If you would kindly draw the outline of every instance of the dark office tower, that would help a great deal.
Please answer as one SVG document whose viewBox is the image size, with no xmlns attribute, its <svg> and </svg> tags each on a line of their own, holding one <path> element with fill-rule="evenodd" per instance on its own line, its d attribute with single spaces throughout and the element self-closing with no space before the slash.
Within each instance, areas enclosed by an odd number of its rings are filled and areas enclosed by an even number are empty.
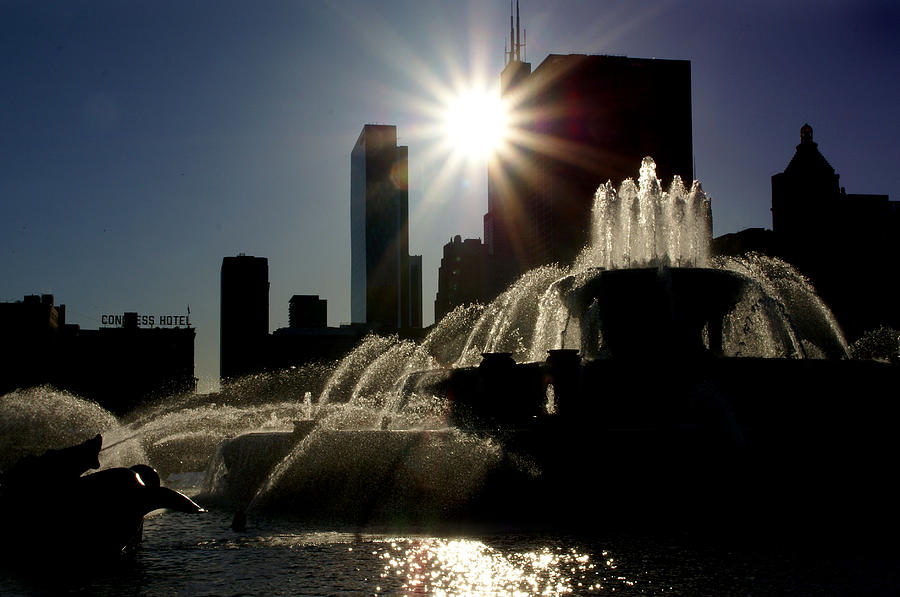
<svg viewBox="0 0 900 597">
<path fill-rule="evenodd" d="M 410 302 L 408 326 L 412 328 L 421 328 L 423 319 L 422 284 L 422 255 L 409 255 L 409 302 Z"/>
<path fill-rule="evenodd" d="M 239 255 L 224 258 L 221 271 L 220 336 L 220 375 L 222 379 L 233 378 L 264 369 L 269 322 L 269 296 L 268 265 L 267 258 Z"/>
<path fill-rule="evenodd" d="M 435 301 L 435 322 L 439 321 L 457 306 L 485 301 L 485 294 L 487 258 L 486 245 L 479 239 L 463 239 L 457 235 L 443 247 L 443 254 L 438 272 L 438 289 Z"/>
<path fill-rule="evenodd" d="M 378 330 L 395 330 L 407 327 L 409 320 L 409 304 L 407 146 L 398 147 L 396 125 L 365 125 L 351 153 L 351 319 L 353 323 L 365 323 Z"/>
<path fill-rule="evenodd" d="M 598 186 L 609 180 L 618 185 L 624 178 L 637 177 L 642 158 L 649 155 L 657 162 L 657 173 L 667 185 L 676 173 L 689 184 L 693 177 L 690 61 L 640 59 L 617 56 L 549 55 L 532 73 L 530 63 L 522 62 L 517 41 L 501 76 L 501 94 L 507 103 L 513 128 L 508 150 L 499 152 L 488 166 L 488 211 L 484 219 L 485 242 L 496 266 L 494 292 L 529 268 L 548 263 L 570 264 L 588 241 L 593 195 Z"/>
<path fill-rule="evenodd" d="M 320 299 L 318 295 L 293 295 L 289 302 L 289 328 L 322 328 L 327 327 L 327 300 Z"/>
</svg>

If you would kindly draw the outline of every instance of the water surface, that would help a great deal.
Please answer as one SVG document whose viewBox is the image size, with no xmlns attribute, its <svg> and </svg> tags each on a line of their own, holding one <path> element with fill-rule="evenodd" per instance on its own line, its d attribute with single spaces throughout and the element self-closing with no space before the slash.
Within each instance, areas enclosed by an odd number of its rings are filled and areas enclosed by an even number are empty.
<svg viewBox="0 0 900 597">
<path fill-rule="evenodd" d="M 430 534 L 312 529 L 281 520 L 252 520 L 243 534 L 231 530 L 229 513 L 215 511 L 198 517 L 162 512 L 146 519 L 144 544 L 137 552 L 112 563 L 97 563 L 96 569 L 58 575 L 51 557 L 37 572 L 5 571 L 0 584 L 1 595 L 361 595 L 429 594 L 442 595 L 894 595 L 900 590 L 897 554 L 875 545 L 816 545 L 759 540 L 749 543 L 696 537 L 686 533 L 594 536 L 548 532 L 513 533 L 494 530 L 469 531 L 463 534 Z"/>
</svg>

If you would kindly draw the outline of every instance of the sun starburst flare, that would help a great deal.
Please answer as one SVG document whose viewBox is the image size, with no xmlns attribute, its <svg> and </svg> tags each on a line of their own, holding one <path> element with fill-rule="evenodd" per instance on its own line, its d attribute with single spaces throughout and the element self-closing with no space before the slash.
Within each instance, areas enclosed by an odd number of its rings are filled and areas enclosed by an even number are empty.
<svg viewBox="0 0 900 597">
<path fill-rule="evenodd" d="M 478 158 L 487 158 L 500 148 L 507 135 L 507 120 L 506 107 L 498 95 L 482 90 L 470 89 L 453 98 L 448 104 L 445 119 L 445 132 L 454 150 L 463 157 Z"/>
</svg>

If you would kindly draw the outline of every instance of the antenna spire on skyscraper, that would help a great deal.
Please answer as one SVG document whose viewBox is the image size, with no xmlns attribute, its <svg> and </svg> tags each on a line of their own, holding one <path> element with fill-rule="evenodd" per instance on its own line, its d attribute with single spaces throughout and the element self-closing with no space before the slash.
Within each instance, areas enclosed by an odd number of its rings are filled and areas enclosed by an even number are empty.
<svg viewBox="0 0 900 597">
<path fill-rule="evenodd" d="M 504 44 L 504 54 L 507 64 L 513 62 L 521 62 L 523 57 L 522 50 L 525 46 L 525 44 L 520 36 L 521 31 L 520 22 L 520 13 L 518 0 L 515 3 L 515 20 L 514 22 L 513 1 L 510 0 L 510 25 L 509 48 L 507 51 L 506 41 Z"/>
<path fill-rule="evenodd" d="M 513 4 L 512 0 L 510 0 L 510 36 L 509 41 L 510 47 L 508 55 L 508 63 L 514 61 L 515 52 L 514 35 L 513 12 Z"/>
<path fill-rule="evenodd" d="M 519 4 L 518 0 L 516 0 L 516 29 L 515 52 L 515 57 L 516 61 L 521 61 L 521 57 L 520 50 L 521 46 L 520 41 L 520 23 L 519 8 Z"/>
</svg>

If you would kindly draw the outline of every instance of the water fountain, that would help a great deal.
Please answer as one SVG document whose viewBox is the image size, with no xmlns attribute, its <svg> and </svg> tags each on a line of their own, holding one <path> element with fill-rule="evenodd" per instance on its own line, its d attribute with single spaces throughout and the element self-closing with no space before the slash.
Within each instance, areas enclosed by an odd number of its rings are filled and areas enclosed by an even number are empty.
<svg viewBox="0 0 900 597">
<path fill-rule="evenodd" d="M 745 509 L 798 512 L 810 500 L 830 504 L 851 494 L 849 488 L 831 487 L 830 500 L 818 500 L 823 480 L 843 468 L 879 473 L 884 461 L 872 456 L 894 447 L 888 431 L 896 409 L 885 397 L 896 382 L 897 368 L 883 363 L 850 360 L 839 327 L 807 281 L 783 261 L 758 255 L 724 259 L 710 257 L 711 203 L 697 182 L 687 189 L 678 178 L 664 191 L 650 159 L 643 162 L 638 181 L 602 185 L 596 192 L 592 241 L 572 267 L 546 266 L 527 273 L 491 304 L 457 308 L 436 325 L 420 344 L 372 335 L 328 371 L 305 368 L 247 379 L 224 392 L 214 404 L 202 397 L 179 397 L 123 419 L 103 422 L 119 439 L 115 445 L 140 448 L 165 475 L 197 473 L 207 461 L 201 501 L 257 514 L 278 511 L 313 522 L 434 524 L 462 519 L 558 520 L 570 515 L 607 524 L 610 511 L 628 521 L 679 517 L 688 512 Z"/>
<path fill-rule="evenodd" d="M 758 478 L 763 470 L 787 486 L 824 472 L 818 459 L 797 476 L 778 459 L 811 444 L 834 462 L 848 462 L 829 442 L 834 433 L 856 437 L 871 420 L 846 413 L 844 403 L 864 378 L 878 390 L 860 399 L 870 411 L 887 412 L 881 403 L 896 372 L 879 364 L 847 361 L 847 346 L 833 317 L 806 280 L 783 261 L 758 255 L 725 259 L 710 257 L 711 216 L 709 199 L 696 182 L 688 189 L 677 178 L 664 192 L 651 159 L 644 160 L 638 182 L 627 180 L 616 190 L 608 183 L 596 191 L 592 242 L 572 267 L 545 266 L 527 273 L 491 304 L 457 309 L 436 325 L 421 345 L 388 338 L 368 338 L 339 365 L 315 404 L 315 422 L 269 442 L 282 448 L 267 452 L 264 477 L 242 474 L 247 452 L 260 456 L 260 436 L 237 438 L 224 445 L 207 478 L 206 493 L 252 511 L 282 510 L 311 519 L 430 521 L 477 515 L 523 519 L 596 509 L 598 505 L 670 513 L 705 495 L 739 492 L 748 499 L 763 490 Z M 606 479 L 601 496 L 580 486 L 590 477 Z M 883 436 L 876 434 L 859 444 L 869 451 L 881 448 Z M 708 498 L 698 508 L 712 509 Z"/>
</svg>

